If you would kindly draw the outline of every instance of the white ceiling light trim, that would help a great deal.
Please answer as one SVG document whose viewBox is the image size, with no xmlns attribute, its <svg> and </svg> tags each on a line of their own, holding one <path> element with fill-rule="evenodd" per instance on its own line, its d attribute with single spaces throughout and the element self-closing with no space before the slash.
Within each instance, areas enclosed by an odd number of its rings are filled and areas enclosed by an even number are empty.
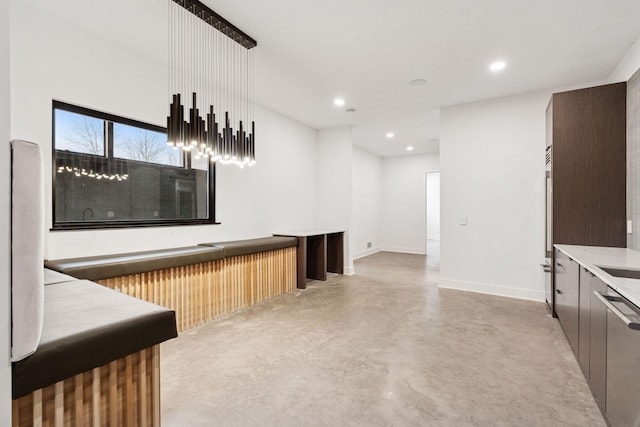
<svg viewBox="0 0 640 427">
<path fill-rule="evenodd" d="M 333 100 L 335 106 L 344 106 L 346 102 L 345 101 L 343 98 L 335 98 L 334 101 Z"/>
</svg>

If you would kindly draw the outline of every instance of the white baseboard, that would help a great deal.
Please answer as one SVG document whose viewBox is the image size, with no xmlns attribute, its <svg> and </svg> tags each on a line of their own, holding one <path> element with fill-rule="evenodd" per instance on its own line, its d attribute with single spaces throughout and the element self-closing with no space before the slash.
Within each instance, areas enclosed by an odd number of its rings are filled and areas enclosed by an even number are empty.
<svg viewBox="0 0 640 427">
<path fill-rule="evenodd" d="M 353 257 L 354 260 L 380 252 L 382 249 L 379 247 L 375 248 L 372 248 L 368 249 L 355 253 Z"/>
<path fill-rule="evenodd" d="M 487 294 L 541 302 L 545 302 L 545 294 L 544 290 L 519 289 L 495 284 L 483 283 L 440 278 L 437 280 L 439 288 L 443 288 Z"/>
<path fill-rule="evenodd" d="M 344 266 L 344 275 L 354 275 L 355 273 L 355 269 L 353 265 L 349 266 Z"/>
<path fill-rule="evenodd" d="M 386 246 L 382 248 L 382 251 L 391 252 L 404 253 L 411 254 L 426 255 L 426 252 L 424 248 L 414 248 L 392 247 L 386 247 Z"/>
</svg>

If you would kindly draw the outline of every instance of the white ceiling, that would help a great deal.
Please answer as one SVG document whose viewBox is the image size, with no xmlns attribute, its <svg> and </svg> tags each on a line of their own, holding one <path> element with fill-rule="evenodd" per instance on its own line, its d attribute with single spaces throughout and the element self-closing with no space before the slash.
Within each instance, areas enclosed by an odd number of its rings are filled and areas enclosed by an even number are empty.
<svg viewBox="0 0 640 427">
<path fill-rule="evenodd" d="M 433 140 L 439 137 L 437 108 L 491 98 L 599 80 L 607 77 L 640 34 L 640 0 L 334 0 L 311 1 L 289 0 L 204 0 L 206 4 L 256 39 L 256 82 L 258 102 L 316 128 L 354 124 L 354 143 L 382 156 L 403 154 L 407 145 L 415 145 L 414 153 L 437 150 Z M 489 62 L 501 58 L 509 64 L 503 73 L 496 75 L 488 71 Z M 334 96 L 343 96 L 356 113 L 346 113 L 332 104 Z M 425 87 L 409 87 L 408 82 L 418 78 L 427 79 Z M 390 141 L 384 137 L 388 129 L 397 135 Z"/>
<path fill-rule="evenodd" d="M 439 107 L 504 96 L 601 80 L 610 74 L 640 34 L 640 0 L 365 0 L 203 0 L 207 5 L 259 41 L 255 53 L 256 99 L 258 103 L 317 129 L 353 124 L 354 143 L 381 156 L 406 154 L 405 147 L 413 144 L 415 153 L 438 151 Z M 107 2 L 80 0 L 28 0 L 39 8 L 145 54 L 166 60 L 166 0 L 114 0 Z M 507 61 L 507 69 L 498 75 L 488 72 L 489 63 L 497 58 Z M 426 87 L 412 87 L 407 83 L 416 78 L 427 79 Z M 347 105 L 341 108 L 333 106 L 333 97 L 345 97 Z M 390 130 L 396 136 L 389 141 L 384 135 Z M 357 108 L 355 113 L 345 113 L 347 107 Z"/>
</svg>

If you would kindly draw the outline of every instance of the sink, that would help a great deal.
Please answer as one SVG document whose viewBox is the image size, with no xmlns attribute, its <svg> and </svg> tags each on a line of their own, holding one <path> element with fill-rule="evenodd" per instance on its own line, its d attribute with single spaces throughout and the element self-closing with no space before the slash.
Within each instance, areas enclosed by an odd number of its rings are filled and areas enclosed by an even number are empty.
<svg viewBox="0 0 640 427">
<path fill-rule="evenodd" d="M 640 279 L 640 270 L 628 269 L 623 268 L 605 267 L 599 266 L 599 268 L 612 276 L 621 278 Z"/>
</svg>

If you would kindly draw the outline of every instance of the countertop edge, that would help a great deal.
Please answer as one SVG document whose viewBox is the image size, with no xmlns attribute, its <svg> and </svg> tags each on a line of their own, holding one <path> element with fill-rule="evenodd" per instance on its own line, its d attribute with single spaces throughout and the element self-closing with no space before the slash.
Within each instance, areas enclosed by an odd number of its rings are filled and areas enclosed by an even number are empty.
<svg viewBox="0 0 640 427">
<path fill-rule="evenodd" d="M 326 235 L 331 234 L 344 233 L 346 230 L 336 229 L 319 229 L 317 230 L 305 230 L 289 232 L 285 232 L 273 233 L 274 236 L 297 237 L 305 237 Z"/>
<path fill-rule="evenodd" d="M 584 246 L 561 244 L 554 244 L 554 247 L 566 255 L 600 279 L 608 286 L 617 292 L 635 305 L 640 308 L 640 279 L 634 279 L 620 278 L 612 276 L 601 269 L 598 264 L 612 267 L 637 269 L 640 270 L 640 253 L 627 248 L 617 248 L 590 246 Z M 604 255 L 598 254 L 599 251 L 603 251 L 612 252 L 608 255 L 615 258 L 615 252 L 618 252 L 621 259 L 618 263 L 614 262 L 610 259 L 602 259 L 602 261 L 597 261 L 598 257 L 604 258 Z M 638 262 L 631 263 L 627 262 L 630 254 L 638 258 Z M 635 288 L 631 291 L 630 287 Z"/>
</svg>

